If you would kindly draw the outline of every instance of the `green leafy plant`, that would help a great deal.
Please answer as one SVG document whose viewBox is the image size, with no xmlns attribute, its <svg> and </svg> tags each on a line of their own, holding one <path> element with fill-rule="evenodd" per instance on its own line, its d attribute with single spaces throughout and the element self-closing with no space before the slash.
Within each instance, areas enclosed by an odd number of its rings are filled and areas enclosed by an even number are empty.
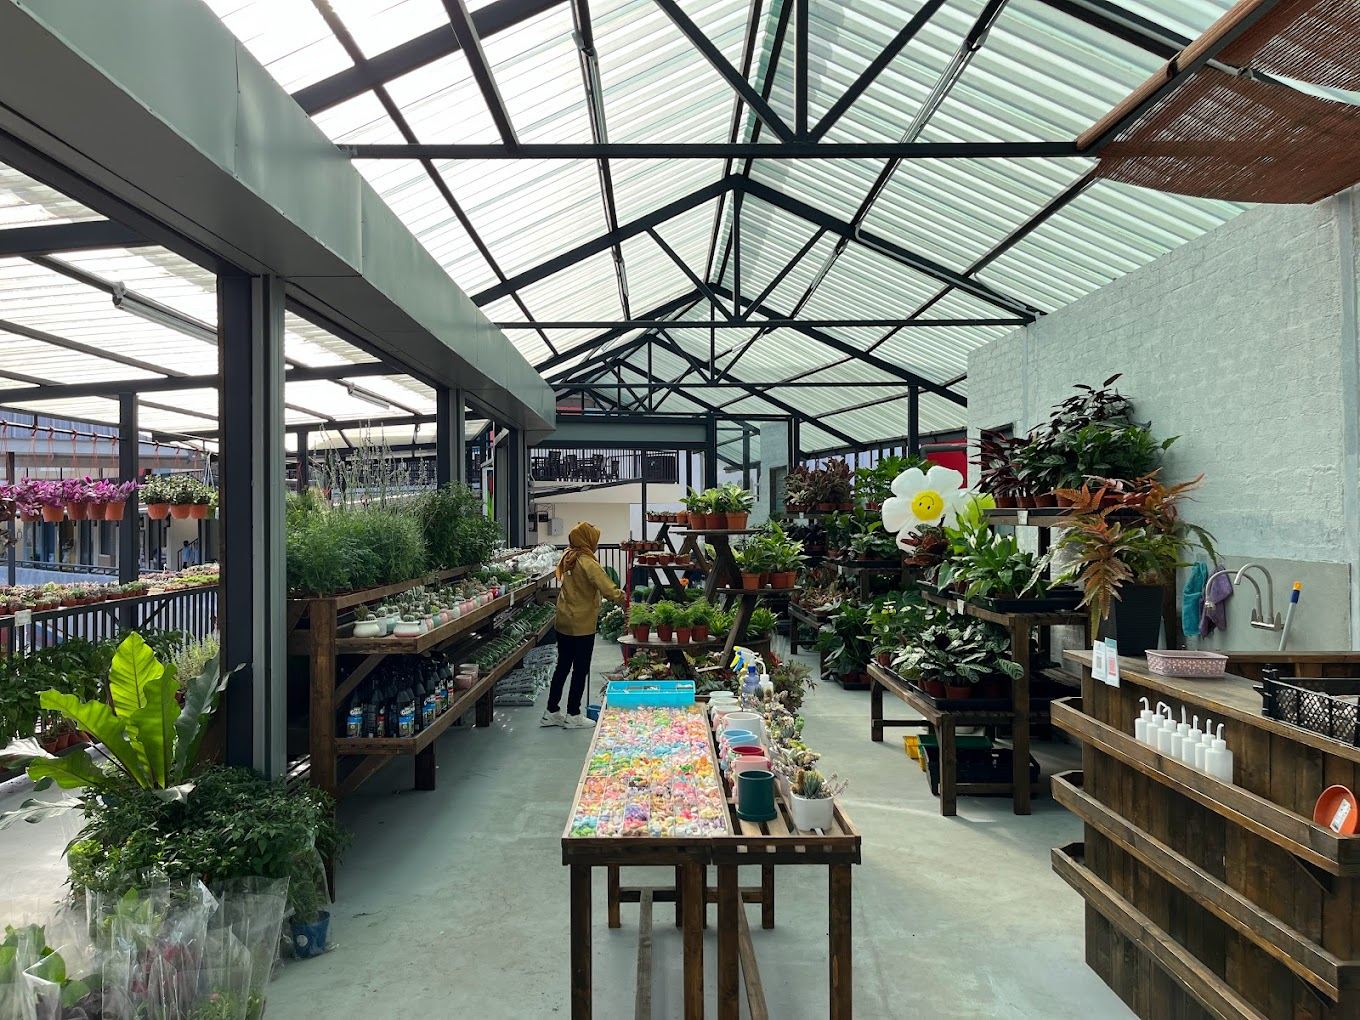
<svg viewBox="0 0 1360 1020">
<path fill-rule="evenodd" d="M 754 505 L 754 495 L 735 483 L 725 483 L 718 487 L 711 499 L 714 513 L 747 513 L 751 511 Z"/>
<path fill-rule="evenodd" d="M 1076 489 L 1088 479 L 1099 478 L 1134 479 L 1143 477 L 1159 469 L 1162 455 L 1175 441 L 1176 436 L 1158 442 L 1146 426 L 1130 424 L 1093 423 L 1061 434 L 1050 442 L 1051 456 L 1062 460 L 1061 472 L 1057 473 L 1054 488 Z"/>
<path fill-rule="evenodd" d="M 915 640 L 900 651 L 894 660 L 894 667 L 904 675 L 921 682 L 933 681 L 956 687 L 973 685 L 1000 672 L 1013 679 L 1023 675 L 1024 666 L 1009 659 L 1010 637 L 1004 629 L 987 621 L 955 616 L 941 610 Z"/>
<path fill-rule="evenodd" d="M 898 476 L 913 466 L 927 471 L 931 465 L 926 458 L 913 454 L 905 456 L 891 455 L 883 457 L 874 466 L 856 469 L 854 473 L 854 485 L 855 497 L 861 506 L 881 505 L 892 494 L 891 485 Z"/>
<path fill-rule="evenodd" d="M 847 599 L 831 614 L 827 623 L 823 624 L 818 633 L 817 648 L 825 654 L 826 665 L 841 676 L 852 676 L 863 672 L 867 667 L 871 652 L 869 612 L 867 606 Z"/>
<path fill-rule="evenodd" d="M 655 621 L 655 614 L 652 606 L 642 602 L 635 602 L 629 606 L 628 615 L 628 622 L 630 626 L 652 625 Z"/>
<path fill-rule="evenodd" d="M 658 626 L 675 626 L 680 607 L 675 602 L 668 600 L 662 600 L 652 606 L 654 623 Z"/>
<path fill-rule="evenodd" d="M 189 782 L 208 723 L 230 675 L 222 676 L 215 659 L 184 685 L 184 704 L 181 709 L 176 697 L 181 688 L 172 665 L 164 665 L 137 632 L 133 632 L 120 645 L 110 666 L 109 691 L 111 706 L 100 701 L 85 701 L 71 694 L 49 689 L 40 695 L 40 704 L 92 735 L 100 745 L 104 763 L 98 763 L 84 750 L 58 758 L 48 754 L 32 740 L 16 742 L 0 753 L 0 767 L 24 767 L 40 793 L 54 783 L 64 790 L 82 789 L 95 796 L 133 787 L 151 791 L 160 799 L 183 800 L 192 788 Z M 0 828 L 21 817 L 33 821 L 73 806 L 76 802 L 53 803 L 29 799 L 17 811 L 0 816 Z"/>
<path fill-rule="evenodd" d="M 287 573 L 289 589 L 303 595 L 323 595 L 416 579 L 427 573 L 427 550 L 421 528 L 415 517 L 386 507 L 325 508 L 294 517 L 287 534 Z"/>
<path fill-rule="evenodd" d="M 491 557 L 500 535 L 495 521 L 486 516 L 481 499 L 471 488 L 461 483 L 449 483 L 439 488 L 422 494 L 412 502 L 410 511 L 424 536 L 427 550 L 427 569 L 433 571 L 486 562 Z"/>
<path fill-rule="evenodd" d="M 774 612 L 763 606 L 758 606 L 752 611 L 747 628 L 748 636 L 754 639 L 762 639 L 768 637 L 775 629 L 778 619 Z"/>
</svg>

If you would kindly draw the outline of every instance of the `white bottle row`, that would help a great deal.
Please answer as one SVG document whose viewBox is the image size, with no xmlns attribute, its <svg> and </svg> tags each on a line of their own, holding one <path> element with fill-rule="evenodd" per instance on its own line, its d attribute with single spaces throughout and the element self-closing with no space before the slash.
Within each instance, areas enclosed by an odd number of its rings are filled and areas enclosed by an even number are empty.
<svg viewBox="0 0 1360 1020">
<path fill-rule="evenodd" d="M 1222 736 L 1223 724 L 1219 723 L 1216 736 L 1211 730 L 1212 722 L 1206 717 L 1204 729 L 1200 728 L 1198 714 L 1188 723 L 1185 710 L 1182 706 L 1180 723 L 1175 722 L 1171 707 L 1160 701 L 1154 710 L 1145 696 L 1141 700 L 1143 707 L 1135 724 L 1135 736 L 1138 741 L 1156 749 L 1163 754 L 1229 783 L 1234 782 L 1233 755 Z"/>
</svg>

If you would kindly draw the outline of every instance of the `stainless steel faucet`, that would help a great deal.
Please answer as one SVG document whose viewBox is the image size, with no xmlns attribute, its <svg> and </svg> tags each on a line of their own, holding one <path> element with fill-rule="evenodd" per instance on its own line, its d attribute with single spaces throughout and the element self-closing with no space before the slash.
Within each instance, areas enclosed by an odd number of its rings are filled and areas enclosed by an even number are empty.
<svg viewBox="0 0 1360 1020">
<path fill-rule="evenodd" d="M 1251 614 L 1250 625 L 1255 628 L 1273 631 L 1283 630 L 1283 621 L 1281 615 L 1274 610 L 1273 589 L 1273 581 L 1268 570 L 1261 565 L 1249 562 L 1238 570 L 1232 581 L 1235 588 L 1245 578 L 1254 587 L 1256 595 L 1256 604 Z M 1250 570 L 1258 571 L 1264 576 L 1266 584 L 1266 599 L 1263 607 L 1261 588 L 1255 578 L 1246 573 Z M 1220 569 L 1211 575 L 1205 585 L 1205 599 L 1207 604 L 1212 602 L 1209 595 L 1209 588 L 1213 580 L 1230 572 L 1225 569 Z"/>
</svg>

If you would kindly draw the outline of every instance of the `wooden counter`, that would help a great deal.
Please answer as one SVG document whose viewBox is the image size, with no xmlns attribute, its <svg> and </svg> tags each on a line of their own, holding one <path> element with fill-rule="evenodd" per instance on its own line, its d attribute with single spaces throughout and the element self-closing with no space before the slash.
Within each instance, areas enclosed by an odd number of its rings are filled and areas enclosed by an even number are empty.
<svg viewBox="0 0 1360 1020">
<path fill-rule="evenodd" d="M 1113 688 L 1090 678 L 1090 653 L 1066 653 L 1083 670 L 1082 697 L 1054 702 L 1051 721 L 1083 743 L 1083 770 L 1054 777 L 1053 797 L 1084 820 L 1085 841 L 1053 850 L 1053 868 L 1086 899 L 1086 960 L 1140 1017 L 1360 1018 L 1360 836 L 1339 836 L 1311 820 L 1316 797 L 1331 783 L 1360 788 L 1360 749 L 1263 716 L 1253 681 L 1233 675 L 1216 680 L 1177 679 L 1150 674 L 1143 659 L 1121 659 L 1121 687 Z M 1218 780 L 1135 740 L 1133 733 L 1143 697 L 1201 717 L 1224 723 L 1224 736 L 1234 756 L 1234 784 Z"/>
</svg>

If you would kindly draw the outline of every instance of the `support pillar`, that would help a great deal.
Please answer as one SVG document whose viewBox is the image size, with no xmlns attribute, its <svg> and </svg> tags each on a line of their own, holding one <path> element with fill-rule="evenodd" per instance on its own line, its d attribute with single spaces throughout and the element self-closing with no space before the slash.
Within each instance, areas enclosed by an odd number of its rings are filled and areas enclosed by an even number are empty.
<svg viewBox="0 0 1360 1020">
<path fill-rule="evenodd" d="M 528 505 L 528 453 L 525 432 L 516 426 L 510 430 L 506 440 L 508 473 L 505 478 L 508 513 L 508 544 L 512 547 L 524 546 L 526 540 Z"/>
<path fill-rule="evenodd" d="M 751 478 L 751 429 L 743 423 L 742 430 L 742 455 L 743 487 L 748 491 L 752 489 Z"/>
<path fill-rule="evenodd" d="M 12 518 L 6 525 L 9 539 L 6 558 L 7 585 L 12 588 L 17 584 L 17 544 L 16 521 Z M 16 455 L 12 450 L 5 453 L 6 483 L 11 485 L 16 482 Z"/>
<path fill-rule="evenodd" d="M 709 488 L 716 487 L 718 483 L 717 426 L 717 419 L 710 415 L 706 421 L 706 438 L 704 456 L 704 487 Z"/>
<path fill-rule="evenodd" d="M 467 478 L 466 472 L 467 456 L 465 448 L 465 405 L 462 389 L 439 387 L 436 392 L 436 482 L 440 486 L 453 482 L 465 482 Z"/>
<path fill-rule="evenodd" d="M 119 584 L 128 584 L 140 576 L 141 515 L 138 497 L 134 494 L 125 505 L 123 519 L 117 524 L 118 532 L 117 563 Z M 140 471 L 139 458 L 140 446 L 137 397 L 132 393 L 119 394 L 119 482 L 137 481 Z M 129 605 L 119 605 L 119 629 L 126 632 L 135 626 L 135 609 Z"/>
<path fill-rule="evenodd" d="M 646 540 L 650 538 L 647 527 L 648 495 L 648 452 L 645 448 L 636 452 L 639 465 L 640 489 L 640 513 L 641 535 L 642 539 Z"/>
<path fill-rule="evenodd" d="M 920 392 L 918 387 L 914 385 L 908 389 L 908 452 L 913 455 L 920 455 L 920 425 L 919 421 L 920 401 Z"/>
<path fill-rule="evenodd" d="M 302 428 L 297 431 L 296 436 L 297 451 L 296 455 L 297 463 L 297 491 L 299 495 L 306 493 L 310 486 L 309 451 L 312 428 Z"/>
<path fill-rule="evenodd" d="M 277 277 L 222 276 L 218 280 L 221 455 L 221 581 L 219 589 L 219 618 L 223 670 L 243 667 L 231 679 L 223 696 L 227 727 L 226 756 L 228 764 L 251 766 L 268 776 L 279 776 L 286 767 L 286 600 L 284 495 L 285 491 L 283 318 L 285 286 Z"/>
</svg>

